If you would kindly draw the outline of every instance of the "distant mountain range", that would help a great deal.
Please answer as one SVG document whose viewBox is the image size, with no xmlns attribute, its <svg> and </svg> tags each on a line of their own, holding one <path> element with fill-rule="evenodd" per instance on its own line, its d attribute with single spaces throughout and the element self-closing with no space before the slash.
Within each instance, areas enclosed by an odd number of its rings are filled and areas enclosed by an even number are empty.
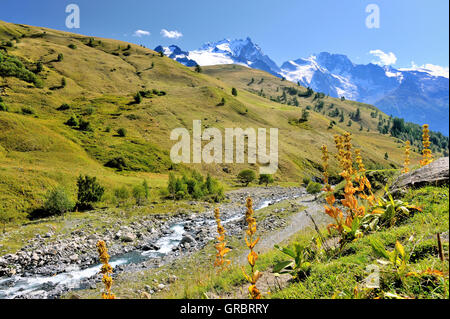
<svg viewBox="0 0 450 319">
<path fill-rule="evenodd" d="M 254 44 L 250 38 L 234 40 L 225 39 L 214 43 L 207 43 L 197 50 L 189 51 L 184 51 L 174 44 L 168 47 L 158 46 L 155 51 L 162 52 L 167 56 L 187 66 L 227 64 L 239 64 L 252 68 L 259 69 L 302 85 L 335 97 L 344 97 L 348 99 L 375 105 L 388 115 L 400 117 L 408 121 L 420 124 L 429 123 L 432 130 L 439 131 L 448 136 L 449 132 L 449 79 L 447 75 L 437 73 L 433 70 L 425 68 L 396 69 L 390 66 L 382 66 L 371 63 L 365 65 L 353 63 L 346 55 L 323 52 L 309 57 L 286 61 L 280 67 L 264 53 L 258 45 Z"/>
</svg>

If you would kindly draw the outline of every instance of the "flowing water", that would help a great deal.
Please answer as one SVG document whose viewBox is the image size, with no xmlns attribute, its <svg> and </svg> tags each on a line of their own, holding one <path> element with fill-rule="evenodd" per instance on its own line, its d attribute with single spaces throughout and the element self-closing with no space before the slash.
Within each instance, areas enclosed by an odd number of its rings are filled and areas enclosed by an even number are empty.
<svg viewBox="0 0 450 319">
<path fill-rule="evenodd" d="M 7 298 L 13 298 L 21 296 L 25 296 L 29 298 L 47 296 L 48 291 L 58 288 L 65 290 L 85 288 L 82 283 L 87 279 L 95 277 L 99 273 L 100 265 L 97 264 L 81 270 L 77 265 L 68 266 L 64 272 L 51 276 L 42 276 L 38 275 L 26 277 L 24 276 L 14 276 L 0 279 L 0 299 Z M 110 258 L 110 264 L 114 267 L 123 265 L 140 263 L 153 258 L 160 258 L 166 255 L 179 245 L 185 232 L 184 226 L 185 222 L 181 222 L 171 225 L 169 234 L 160 237 L 155 244 L 159 248 L 158 250 L 142 251 L 137 250 L 116 256 Z M 277 199 L 262 201 L 259 205 L 255 206 L 255 210 L 259 210 L 277 202 L 287 199 L 287 197 L 281 197 Z M 224 224 L 235 222 L 243 218 L 242 212 L 237 212 L 221 222 Z M 197 222 L 198 226 L 204 225 L 209 226 L 213 226 L 215 222 L 214 218 Z"/>
</svg>

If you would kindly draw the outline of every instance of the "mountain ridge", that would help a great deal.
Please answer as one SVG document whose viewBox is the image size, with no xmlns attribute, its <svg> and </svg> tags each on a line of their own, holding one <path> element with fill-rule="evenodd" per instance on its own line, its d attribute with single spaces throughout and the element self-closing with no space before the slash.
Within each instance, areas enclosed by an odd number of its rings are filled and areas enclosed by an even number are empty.
<svg viewBox="0 0 450 319">
<path fill-rule="evenodd" d="M 190 66 L 197 64 L 204 66 L 224 64 L 237 64 L 261 70 L 324 93 L 333 97 L 342 97 L 364 103 L 372 104 L 378 107 L 387 114 L 420 124 L 428 123 L 436 130 L 448 135 L 449 105 L 449 79 L 434 70 L 420 67 L 408 68 L 395 68 L 391 66 L 382 66 L 374 63 L 364 64 L 357 64 L 351 61 L 346 55 L 323 52 L 304 58 L 285 61 L 280 67 L 264 53 L 260 47 L 248 37 L 244 39 L 232 40 L 226 39 L 213 43 L 209 42 L 194 51 L 182 51 L 178 46 L 174 46 L 170 49 L 159 46 L 154 50 L 159 52 L 166 50 L 166 55 L 185 65 Z M 183 52 L 183 55 L 174 54 L 174 51 Z"/>
</svg>

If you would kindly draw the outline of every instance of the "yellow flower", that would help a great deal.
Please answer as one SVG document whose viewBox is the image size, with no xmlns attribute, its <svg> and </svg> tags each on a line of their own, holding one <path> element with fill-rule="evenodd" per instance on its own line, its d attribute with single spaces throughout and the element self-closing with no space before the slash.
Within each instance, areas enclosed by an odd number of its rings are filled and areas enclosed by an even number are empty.
<svg viewBox="0 0 450 319">
<path fill-rule="evenodd" d="M 247 257 L 247 260 L 251 268 L 251 273 L 249 276 L 245 271 L 242 266 L 242 270 L 247 281 L 251 284 L 249 288 L 249 292 L 250 298 L 255 299 L 261 299 L 261 295 L 260 291 L 256 288 L 256 284 L 258 280 L 262 275 L 259 271 L 255 269 L 257 258 L 258 260 L 258 254 L 253 250 L 259 240 L 259 237 L 254 240 L 253 237 L 256 232 L 256 220 L 253 216 L 254 214 L 252 198 L 248 197 L 246 203 L 247 209 L 245 217 L 248 227 L 246 231 L 245 242 L 250 251 Z"/>
<path fill-rule="evenodd" d="M 111 288 L 113 283 L 113 279 L 110 275 L 113 271 L 112 265 L 109 265 L 109 259 L 110 257 L 107 251 L 106 243 L 102 240 L 99 240 L 96 246 L 99 254 L 99 258 L 102 264 L 100 271 L 103 275 L 102 282 L 104 284 L 106 292 L 102 292 L 102 299 L 115 299 L 115 295 L 111 293 Z"/>
</svg>

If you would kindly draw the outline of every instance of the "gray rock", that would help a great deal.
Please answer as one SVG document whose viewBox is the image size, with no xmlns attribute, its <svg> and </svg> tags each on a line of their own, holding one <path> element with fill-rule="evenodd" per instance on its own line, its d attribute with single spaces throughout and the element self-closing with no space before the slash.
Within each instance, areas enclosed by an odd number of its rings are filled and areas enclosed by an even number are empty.
<svg viewBox="0 0 450 319">
<path fill-rule="evenodd" d="M 126 242 L 134 242 L 132 241 L 136 240 L 136 235 L 130 232 L 129 232 L 122 234 L 121 239 L 121 241 Z"/>
<path fill-rule="evenodd" d="M 196 240 L 195 239 L 192 235 L 188 234 L 184 234 L 180 242 L 180 244 L 191 243 L 196 244 Z"/>
<path fill-rule="evenodd" d="M 404 174 L 400 175 L 394 182 L 390 188 L 390 192 L 395 196 L 401 195 L 407 188 L 415 188 L 424 186 L 429 185 L 434 185 L 438 186 L 443 184 L 447 184 L 449 180 L 449 157 L 445 157 L 434 161 L 427 165 L 411 172 Z"/>
<path fill-rule="evenodd" d="M 72 254 L 74 255 L 69 256 L 69 258 L 71 262 L 75 262 L 78 261 L 79 257 L 77 254 Z"/>
<path fill-rule="evenodd" d="M 157 287 L 159 290 L 163 290 L 165 287 L 165 285 L 161 283 L 160 284 L 159 283 Z"/>
</svg>

